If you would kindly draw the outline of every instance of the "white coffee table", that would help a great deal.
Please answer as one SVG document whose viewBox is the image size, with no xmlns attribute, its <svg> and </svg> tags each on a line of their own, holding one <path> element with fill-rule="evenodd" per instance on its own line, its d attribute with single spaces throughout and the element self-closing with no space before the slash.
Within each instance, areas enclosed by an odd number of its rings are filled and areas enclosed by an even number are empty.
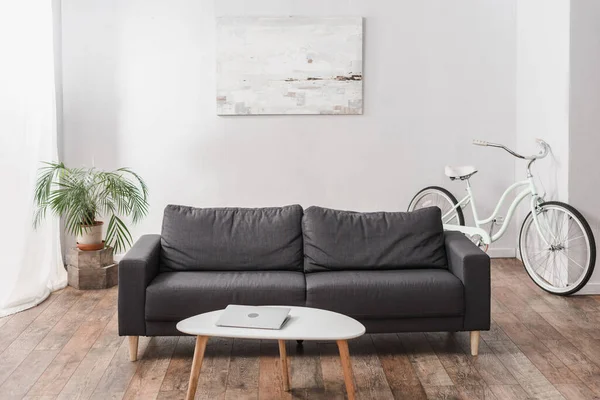
<svg viewBox="0 0 600 400">
<path fill-rule="evenodd" d="M 284 390 L 289 391 L 289 376 L 285 340 L 315 340 L 336 341 L 340 354 L 346 388 L 349 400 L 354 400 L 355 394 L 352 370 L 347 340 L 362 336 L 365 332 L 365 327 L 357 321 L 347 316 L 337 313 L 319 309 L 302 307 L 290 307 L 290 318 L 280 330 L 274 330 L 222 327 L 216 326 L 215 323 L 223 310 L 215 311 L 194 316 L 177 323 L 177 329 L 184 333 L 197 336 L 187 395 L 188 400 L 194 400 L 196 388 L 206 346 L 209 337 L 239 338 L 250 339 L 269 339 L 278 340 Z"/>
</svg>

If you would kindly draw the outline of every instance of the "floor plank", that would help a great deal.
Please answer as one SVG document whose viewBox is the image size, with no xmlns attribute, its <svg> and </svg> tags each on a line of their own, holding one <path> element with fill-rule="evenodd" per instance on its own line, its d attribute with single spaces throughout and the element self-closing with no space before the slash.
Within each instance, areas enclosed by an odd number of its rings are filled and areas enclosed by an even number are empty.
<svg viewBox="0 0 600 400">
<path fill-rule="evenodd" d="M 235 339 L 232 346 L 229 367 L 229 372 L 227 378 L 227 384 L 224 398 L 229 400 L 256 399 L 258 396 L 259 359 L 260 349 L 260 341 L 243 339 Z"/>
<path fill-rule="evenodd" d="M 122 340 L 121 344 L 117 350 L 115 355 L 102 375 L 99 382 L 96 387 L 92 398 L 103 399 L 101 398 L 122 399 L 126 391 L 142 360 L 147 354 L 150 338 L 144 337 L 140 337 L 138 351 L 138 362 L 131 362 L 129 358 L 129 349 L 127 340 Z"/>
<path fill-rule="evenodd" d="M 506 334 L 502 329 L 496 322 L 497 321 L 492 320 L 490 326 L 490 330 L 488 331 L 482 331 L 480 332 L 482 340 L 509 340 L 508 336 Z"/>
<path fill-rule="evenodd" d="M 337 400 L 345 398 L 345 387 L 342 368 L 337 344 L 332 342 L 324 342 L 318 344 L 319 347 L 321 368 L 324 390 L 324 396 L 329 399 L 333 399 Z"/>
<path fill-rule="evenodd" d="M 10 315 L 2 317 L 0 317 L 0 329 L 3 326 L 12 318 L 13 314 Z"/>
<path fill-rule="evenodd" d="M 531 400 L 532 398 L 525 391 L 521 386 L 517 384 L 518 385 L 494 385 L 490 386 L 491 391 L 495 396 L 497 400 Z"/>
<path fill-rule="evenodd" d="M 58 352 L 57 350 L 35 350 L 30 353 L 9 377 L 0 387 L 0 398 L 4 399 L 15 398 L 15 399 L 24 397 L 42 374 L 55 357 Z"/>
<path fill-rule="evenodd" d="M 547 339 L 560 340 L 565 338 L 537 312 L 532 310 L 523 310 L 514 314 L 517 319 L 536 337 L 540 340 L 549 340 Z"/>
<path fill-rule="evenodd" d="M 426 336 L 443 366 L 450 377 L 454 385 L 460 393 L 464 393 L 466 397 L 474 397 L 478 398 L 485 397 L 484 395 L 487 385 L 475 367 L 472 363 L 472 356 L 464 354 L 456 342 L 453 338 L 454 334 L 444 333 L 428 333 Z"/>
<path fill-rule="evenodd" d="M 233 346 L 233 340 L 229 339 L 215 338 L 211 338 L 208 343 L 196 393 L 196 399 L 206 400 L 217 399 L 224 399 L 227 387 L 228 378 L 230 369 L 230 359 Z M 191 362 L 193 353 L 190 353 L 189 359 L 191 369 Z M 189 380 L 189 374 L 185 377 Z"/>
<path fill-rule="evenodd" d="M 8 317 L 7 321 L 1 329 L 2 334 L 0 336 L 0 353 L 1 353 L 12 344 L 12 343 L 34 320 L 62 294 L 51 293 L 50 296 L 37 306 L 12 315 Z"/>
<path fill-rule="evenodd" d="M 350 353 L 355 380 L 357 388 L 357 396 L 361 399 L 369 399 L 378 400 L 393 399 L 394 397 L 386 379 L 386 375 L 383 369 L 372 341 L 369 336 L 363 336 L 349 342 Z"/>
<path fill-rule="evenodd" d="M 454 384 L 427 340 L 424 334 L 420 333 L 404 333 L 398 335 L 409 356 L 411 362 L 421 383 L 425 389 L 432 386 L 451 386 Z"/>
<path fill-rule="evenodd" d="M 596 400 L 600 399 L 600 397 L 591 391 L 586 385 L 582 384 L 559 384 L 555 386 L 567 400 Z"/>
<path fill-rule="evenodd" d="M 511 289 L 515 287 L 512 284 L 510 289 L 509 287 L 500 287 L 492 289 L 492 296 L 500 303 L 510 312 L 517 312 L 528 309 L 532 310 L 531 306 L 527 304 L 527 302 L 519 296 Z"/>
<path fill-rule="evenodd" d="M 152 399 L 157 397 L 177 342 L 178 337 L 171 337 L 154 344 L 151 340 L 143 356 L 138 362 L 139 364 L 131 380 L 123 398 L 128 400 L 135 399 Z"/>
<path fill-rule="evenodd" d="M 531 362 L 520 350 L 515 344 L 509 341 L 487 341 L 488 346 L 491 348 L 500 360 L 514 376 L 523 389 L 530 395 L 536 398 L 547 399 L 563 399 L 563 397 L 557 390 Z"/>
<path fill-rule="evenodd" d="M 56 296 L 56 298 L 45 307 L 36 317 L 5 350 L 0 355 L 3 361 L 3 367 L 0 371 L 0 384 L 2 384 L 18 367 L 45 337 L 49 332 L 60 320 L 68 309 L 73 306 L 80 294 L 72 290 L 67 290 Z"/>
<path fill-rule="evenodd" d="M 192 359 L 195 346 L 195 338 L 192 336 L 181 336 L 178 340 L 172 356 L 166 373 L 161 386 L 160 391 L 187 391 Z M 205 371 L 200 372 L 204 373 Z"/>
<path fill-rule="evenodd" d="M 54 326 L 37 346 L 35 350 L 49 350 L 62 349 L 71 338 L 76 330 L 86 321 L 88 316 L 103 297 L 107 294 L 100 291 L 77 291 L 82 293 L 78 300 L 63 316 L 58 323 Z M 75 290 L 70 287 L 69 290 Z"/>
<path fill-rule="evenodd" d="M 292 399 L 292 393 L 284 391 L 281 365 L 279 354 L 279 347 L 277 341 L 269 341 L 263 340 L 260 344 L 259 380 L 258 389 L 258 398 L 262 400 Z M 289 367 L 288 369 L 288 377 L 289 375 Z"/>
<path fill-rule="evenodd" d="M 510 338 L 547 379 L 553 384 L 564 383 L 570 383 L 575 384 L 582 383 L 560 359 L 553 353 L 540 341 L 544 336 L 539 337 L 535 335 L 518 319 L 510 313 L 499 313 L 494 315 L 494 320 L 497 321 Z M 548 339 L 554 336 L 549 334 Z"/>
<path fill-rule="evenodd" d="M 547 340 L 542 342 L 553 352 L 553 354 L 557 357 L 588 387 L 597 395 L 600 396 L 600 367 L 591 360 L 570 342 L 566 340 Z"/>
<path fill-rule="evenodd" d="M 91 348 L 85 357 L 78 366 L 58 396 L 57 400 L 80 399 L 87 399 L 92 396 L 102 376 L 116 352 L 116 348 L 107 347 L 109 348 Z"/>
<path fill-rule="evenodd" d="M 485 340 L 481 340 L 479 346 L 479 355 L 471 360 L 471 361 L 476 370 L 477 370 L 488 386 L 505 385 L 519 385 L 513 374 L 503 364 L 498 358 L 496 354 L 488 346 Z M 464 332 L 460 332 L 455 334 L 453 338 L 462 350 L 465 355 L 470 355 L 470 341 L 468 333 Z"/>
<path fill-rule="evenodd" d="M 319 355 L 320 354 L 317 342 L 305 341 L 302 345 L 298 345 L 295 341 L 288 341 L 286 344 L 290 374 L 290 390 L 294 398 L 304 399 L 315 398 L 322 398 L 325 392 Z"/>
<path fill-rule="evenodd" d="M 69 340 L 59 352 L 55 358 L 35 384 L 30 391 L 29 395 L 59 395 L 65 386 L 86 356 L 97 338 L 101 333 L 106 325 L 106 323 L 101 321 L 86 321 L 80 325 Z"/>
<path fill-rule="evenodd" d="M 456 387 L 454 386 L 425 386 L 425 390 L 427 395 L 427 399 L 432 400 L 457 400 L 462 399 Z"/>
<path fill-rule="evenodd" d="M 460 386 L 455 386 L 458 392 L 460 398 L 464 400 L 476 399 L 485 400 L 497 400 L 496 396 L 491 390 L 489 386 L 485 385 L 458 385 Z"/>
<path fill-rule="evenodd" d="M 371 335 L 372 340 L 375 347 L 386 377 L 387 382 L 395 399 L 397 398 L 425 399 L 427 395 L 400 340 L 396 334 L 380 334 L 376 335 Z"/>
</svg>

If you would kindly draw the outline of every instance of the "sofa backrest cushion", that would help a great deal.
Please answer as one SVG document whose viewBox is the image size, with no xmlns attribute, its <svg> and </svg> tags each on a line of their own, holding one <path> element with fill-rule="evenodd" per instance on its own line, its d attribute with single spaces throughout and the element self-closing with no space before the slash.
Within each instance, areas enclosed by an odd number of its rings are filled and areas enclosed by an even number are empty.
<svg viewBox="0 0 600 400">
<path fill-rule="evenodd" d="M 228 271 L 257 270 L 302 270 L 303 250 L 301 223 L 303 209 L 299 205 L 271 208 L 197 208 L 173 205 L 169 205 L 165 208 L 161 237 L 161 270 L 166 271 Z"/>
<path fill-rule="evenodd" d="M 426 268 L 447 268 L 443 229 L 440 208 L 430 207 L 411 212 L 379 212 L 363 213 L 348 211 L 342 211 L 312 206 L 305 210 L 302 224 L 304 240 L 305 272 L 312 272 L 334 270 Z"/>
</svg>

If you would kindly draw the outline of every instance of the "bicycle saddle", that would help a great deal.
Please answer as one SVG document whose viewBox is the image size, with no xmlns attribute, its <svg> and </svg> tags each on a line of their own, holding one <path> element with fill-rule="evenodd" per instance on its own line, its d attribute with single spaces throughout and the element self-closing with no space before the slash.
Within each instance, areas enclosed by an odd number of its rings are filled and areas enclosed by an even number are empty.
<svg viewBox="0 0 600 400">
<path fill-rule="evenodd" d="M 449 177 L 452 180 L 458 179 L 463 180 L 467 179 L 479 171 L 473 166 L 445 166 L 445 175 Z"/>
</svg>

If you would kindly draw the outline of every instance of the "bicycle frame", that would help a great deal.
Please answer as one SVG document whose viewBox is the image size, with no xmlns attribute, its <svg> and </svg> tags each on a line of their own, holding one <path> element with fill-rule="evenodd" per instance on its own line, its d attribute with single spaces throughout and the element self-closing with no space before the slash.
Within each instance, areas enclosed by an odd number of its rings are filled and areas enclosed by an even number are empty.
<svg viewBox="0 0 600 400">
<path fill-rule="evenodd" d="M 476 207 L 475 197 L 468 179 L 466 180 L 467 188 L 466 187 L 467 195 L 462 199 L 450 210 L 442 216 L 442 221 L 446 221 L 452 212 L 459 207 L 463 207 L 470 203 L 476 227 L 451 224 L 443 224 L 444 230 L 459 231 L 470 236 L 479 235 L 483 243 L 488 245 L 501 238 L 505 233 L 514 215 L 515 211 L 518 206 L 526 197 L 531 196 L 531 200 L 530 205 L 535 225 L 545 243 L 549 245 L 545 232 L 541 228 L 537 218 L 536 205 L 543 200 L 538 193 L 533 177 L 529 174 L 526 180 L 520 181 L 513 184 L 507 188 L 499 200 L 492 214 L 487 218 L 483 219 L 479 219 L 478 213 Z M 508 212 L 504 222 L 500 230 L 496 233 L 491 235 L 482 228 L 482 225 L 492 222 L 497 218 L 500 210 L 506 201 L 508 195 L 516 189 L 524 186 L 528 187 L 519 193 L 509 206 Z"/>
</svg>

